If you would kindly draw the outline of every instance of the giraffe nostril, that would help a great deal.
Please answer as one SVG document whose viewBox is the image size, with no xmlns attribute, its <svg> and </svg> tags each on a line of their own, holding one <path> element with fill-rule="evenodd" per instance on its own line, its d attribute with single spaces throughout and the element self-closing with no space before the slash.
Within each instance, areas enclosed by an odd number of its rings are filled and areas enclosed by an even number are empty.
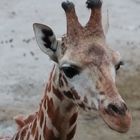
<svg viewBox="0 0 140 140">
<path fill-rule="evenodd" d="M 122 102 L 121 106 L 116 105 L 112 104 L 109 104 L 107 110 L 109 114 L 115 114 L 113 113 L 120 115 L 125 115 L 127 110 L 127 106 L 123 103 Z"/>
<path fill-rule="evenodd" d="M 125 103 L 122 103 L 122 107 L 125 108 L 123 109 L 127 111 L 128 109 Z"/>
</svg>

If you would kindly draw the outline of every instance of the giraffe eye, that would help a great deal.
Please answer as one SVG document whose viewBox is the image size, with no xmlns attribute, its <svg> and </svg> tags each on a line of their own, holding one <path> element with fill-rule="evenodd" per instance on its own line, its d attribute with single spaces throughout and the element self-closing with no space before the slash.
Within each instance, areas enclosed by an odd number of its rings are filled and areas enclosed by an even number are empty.
<svg viewBox="0 0 140 140">
<path fill-rule="evenodd" d="M 125 62 L 121 61 L 116 65 L 115 66 L 116 71 L 120 69 L 121 65 L 124 65 L 124 63 Z"/>
<path fill-rule="evenodd" d="M 74 76 L 79 74 L 80 72 L 76 67 L 72 66 L 65 66 L 61 68 L 61 69 L 68 78 L 73 78 Z"/>
</svg>

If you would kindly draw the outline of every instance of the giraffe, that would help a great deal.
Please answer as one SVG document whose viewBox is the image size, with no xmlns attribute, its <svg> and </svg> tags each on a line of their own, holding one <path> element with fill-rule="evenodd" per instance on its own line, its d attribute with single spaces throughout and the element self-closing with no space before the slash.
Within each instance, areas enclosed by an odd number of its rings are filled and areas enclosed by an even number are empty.
<svg viewBox="0 0 140 140">
<path fill-rule="evenodd" d="M 73 3 L 68 1 L 62 3 L 62 7 L 65 11 L 67 23 L 67 33 L 63 36 L 61 40 L 57 40 L 53 31 L 50 27 L 42 24 L 36 23 L 33 26 L 34 31 L 37 42 L 41 50 L 49 56 L 51 60 L 55 61 L 55 64 L 50 75 L 50 77 L 45 89 L 44 95 L 41 101 L 39 109 L 35 114 L 31 115 L 25 119 L 22 117 L 17 118 L 16 121 L 19 126 L 18 132 L 13 136 L 12 140 L 70 140 L 74 139 L 75 131 L 76 133 L 77 120 L 79 108 L 81 108 L 84 110 L 97 110 L 102 118 L 108 126 L 112 129 L 121 133 L 125 133 L 129 130 L 131 122 L 131 115 L 128 109 L 126 104 L 120 95 L 118 91 L 115 83 L 115 79 L 116 73 L 122 64 L 121 58 L 119 53 L 111 49 L 108 45 L 106 41 L 105 34 L 103 30 L 102 23 L 102 0 L 86 0 L 87 8 L 91 9 L 91 14 L 88 22 L 84 27 L 79 23 L 78 18 L 75 11 L 75 7 Z"/>
</svg>

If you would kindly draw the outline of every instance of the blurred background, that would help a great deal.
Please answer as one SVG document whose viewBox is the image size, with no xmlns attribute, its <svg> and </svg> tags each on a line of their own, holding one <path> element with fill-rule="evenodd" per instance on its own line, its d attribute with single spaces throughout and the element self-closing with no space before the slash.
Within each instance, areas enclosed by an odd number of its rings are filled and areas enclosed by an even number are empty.
<svg viewBox="0 0 140 140">
<path fill-rule="evenodd" d="M 32 24 L 35 22 L 46 24 L 52 27 L 57 37 L 61 37 L 66 31 L 66 24 L 64 12 L 61 7 L 62 0 L 0 0 L 0 136 L 13 135 L 16 130 L 15 122 L 13 121 L 13 117 L 19 114 L 27 115 L 37 109 L 41 98 L 43 95 L 44 86 L 47 80 L 53 64 L 44 53 L 42 53 L 38 47 L 33 34 Z M 115 1 L 111 0 L 104 0 L 103 14 L 106 14 L 106 9 L 109 9 L 110 28 L 107 37 L 108 43 L 111 47 L 120 52 L 125 64 L 119 71 L 117 77 L 117 84 L 121 94 L 132 112 L 133 120 L 130 130 L 127 134 L 120 134 L 108 128 L 99 116 L 97 112 L 80 112 L 77 134 L 75 139 L 80 140 L 118 140 L 140 140 L 140 14 L 140 0 L 119 0 Z M 72 0 L 75 4 L 79 19 L 84 26 L 89 18 L 89 10 L 86 9 L 85 4 L 85 0 Z"/>
</svg>

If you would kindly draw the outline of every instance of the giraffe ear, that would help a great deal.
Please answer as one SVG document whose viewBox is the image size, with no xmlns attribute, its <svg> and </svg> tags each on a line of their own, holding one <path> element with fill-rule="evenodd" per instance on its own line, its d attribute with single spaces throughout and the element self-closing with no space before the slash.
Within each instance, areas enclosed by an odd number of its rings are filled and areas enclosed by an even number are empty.
<svg viewBox="0 0 140 140">
<path fill-rule="evenodd" d="M 36 40 L 41 50 L 45 53 L 53 60 L 56 62 L 58 62 L 58 57 L 57 59 L 58 53 L 57 55 L 58 51 L 58 46 L 59 42 L 56 39 L 55 35 L 50 27 L 47 26 L 42 24 L 36 23 L 34 23 L 33 26 L 34 31 Z"/>
</svg>

